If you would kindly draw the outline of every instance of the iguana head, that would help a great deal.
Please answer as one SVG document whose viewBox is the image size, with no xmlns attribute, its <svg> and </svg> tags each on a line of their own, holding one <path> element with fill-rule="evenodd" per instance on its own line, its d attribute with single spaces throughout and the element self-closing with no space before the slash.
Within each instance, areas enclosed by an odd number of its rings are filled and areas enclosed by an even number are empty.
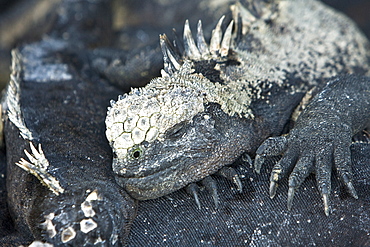
<svg viewBox="0 0 370 247">
<path fill-rule="evenodd" d="M 165 35 L 161 36 L 161 44 L 165 62 L 161 77 L 153 79 L 146 87 L 134 89 L 129 93 L 119 97 L 117 102 L 112 101 L 106 119 L 106 135 L 114 152 L 113 167 L 117 182 L 121 185 L 135 198 L 144 200 L 156 198 L 177 190 L 192 182 L 198 181 L 219 169 L 224 165 L 230 163 L 243 151 L 232 144 L 239 132 L 234 130 L 233 126 L 245 116 L 251 116 L 248 99 L 251 93 L 248 89 L 231 89 L 222 85 L 222 81 L 213 80 L 219 73 L 216 66 L 223 66 L 230 61 L 233 21 L 228 27 L 223 36 L 221 31 L 222 17 L 213 33 L 210 45 L 205 44 L 200 21 L 198 25 L 197 46 L 192 35 L 187 21 L 184 30 L 184 37 L 185 55 L 181 57 L 177 54 Z M 201 73 L 199 67 L 204 68 L 214 74 L 210 76 Z M 245 97 L 242 103 L 240 97 Z"/>
</svg>

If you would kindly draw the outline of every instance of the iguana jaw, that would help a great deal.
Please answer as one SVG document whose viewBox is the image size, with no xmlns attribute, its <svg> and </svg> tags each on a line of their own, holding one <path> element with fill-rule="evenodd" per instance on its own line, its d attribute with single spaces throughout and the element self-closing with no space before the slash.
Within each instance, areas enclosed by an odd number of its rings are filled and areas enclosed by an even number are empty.
<svg viewBox="0 0 370 247">
<path fill-rule="evenodd" d="M 255 138 L 250 135 L 255 130 L 250 120 L 245 119 L 238 117 L 231 117 L 222 111 L 219 105 L 215 104 L 211 107 L 206 107 L 206 111 L 196 115 L 191 123 L 186 124 L 178 135 L 180 135 L 174 138 L 168 135 L 163 142 L 150 143 L 145 151 L 147 159 L 138 160 L 137 162 L 122 163 L 121 166 L 127 168 L 126 174 L 116 175 L 116 180 L 133 198 L 141 200 L 154 199 L 180 189 L 193 182 L 196 182 L 214 173 L 224 166 L 230 164 L 236 160 L 242 153 L 251 151 L 257 146 Z"/>
</svg>

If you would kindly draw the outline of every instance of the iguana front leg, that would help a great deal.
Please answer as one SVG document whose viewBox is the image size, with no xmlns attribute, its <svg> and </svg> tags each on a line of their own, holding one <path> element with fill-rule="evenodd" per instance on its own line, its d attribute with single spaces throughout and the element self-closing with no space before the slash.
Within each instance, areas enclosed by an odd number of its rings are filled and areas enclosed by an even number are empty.
<svg viewBox="0 0 370 247">
<path fill-rule="evenodd" d="M 258 171 L 265 157 L 284 154 L 282 158 L 272 169 L 270 180 L 270 197 L 273 198 L 279 181 L 289 175 L 288 208 L 291 208 L 295 192 L 311 172 L 315 172 L 317 185 L 324 202 L 325 214 L 328 215 L 330 211 L 331 174 L 333 164 L 338 175 L 344 183 L 353 197 L 358 198 L 352 182 L 352 176 L 350 150 L 352 136 L 369 126 L 370 120 L 370 79 L 366 77 L 361 77 L 350 75 L 337 78 L 329 82 L 320 93 L 315 96 L 298 118 L 295 126 L 288 135 L 268 138 L 258 149 L 255 166 Z"/>
</svg>

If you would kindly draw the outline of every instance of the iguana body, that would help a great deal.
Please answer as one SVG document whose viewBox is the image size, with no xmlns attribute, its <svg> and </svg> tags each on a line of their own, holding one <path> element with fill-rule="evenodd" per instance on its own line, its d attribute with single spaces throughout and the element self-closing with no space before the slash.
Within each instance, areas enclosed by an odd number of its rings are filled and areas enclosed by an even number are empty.
<svg viewBox="0 0 370 247">
<path fill-rule="evenodd" d="M 221 29 L 223 17 L 213 32 L 209 46 L 205 43 L 200 22 L 195 43 L 187 22 L 184 29 L 184 53 L 181 57 L 175 50 L 165 36 L 161 36 L 161 41 L 165 64 L 162 76 L 153 80 L 144 88 L 135 90 L 113 102 L 106 119 L 107 129 L 107 137 L 114 151 L 113 170 L 117 175 L 116 180 L 135 198 L 143 200 L 157 198 L 179 189 L 191 183 L 196 182 L 214 173 L 224 166 L 231 163 L 244 153 L 254 156 L 256 149 L 267 137 L 280 135 L 289 126 L 293 113 L 307 92 L 318 92 L 330 78 L 341 74 L 364 73 L 369 70 L 369 44 L 348 19 L 314 1 L 281 1 L 270 3 L 259 1 L 250 5 L 248 9 L 238 3 L 232 6 L 234 22 L 230 22 L 223 35 Z M 347 90 L 349 99 L 356 98 L 362 115 L 368 108 L 368 101 L 358 99 L 367 98 L 366 90 L 360 95 L 351 91 L 354 86 L 353 78 L 342 78 L 340 82 L 348 85 L 332 93 L 334 100 L 338 97 L 338 102 L 332 104 L 333 111 L 339 111 L 340 95 Z M 327 175 L 319 175 L 318 180 L 321 193 L 329 195 L 330 187 L 321 188 L 321 184 L 330 184 L 330 165 L 317 164 L 317 169 L 323 169 Z M 359 126 L 355 127 L 349 136 L 346 144 L 338 143 L 348 149 L 351 136 L 366 127 L 367 117 L 362 117 Z M 345 173 L 347 185 L 352 188 L 350 172 L 346 166 Z M 316 107 L 310 107 L 312 114 L 321 111 L 320 103 L 313 103 Z M 277 182 L 280 170 L 276 167 L 271 180 Z M 278 155 L 287 148 L 282 149 L 271 154 Z M 300 182 L 309 174 L 308 168 Z M 327 86 L 325 90 L 333 91 L 332 86 Z M 367 85 L 368 80 L 364 79 L 363 87 Z M 330 119 L 328 124 L 334 124 L 334 119 Z M 345 160 L 350 159 L 347 151 Z M 352 112 L 348 110 L 348 115 L 352 117 Z M 331 130 L 323 129 L 319 133 Z M 324 111 L 332 111 L 326 107 Z M 297 141 L 305 137 L 299 136 Z M 301 128 L 302 123 L 295 128 Z M 325 202 L 326 209 L 329 203 Z M 261 162 L 259 158 L 258 168 Z"/>
<path fill-rule="evenodd" d="M 107 6 L 107 0 L 97 1 L 65 2 L 67 16 L 62 16 L 53 37 L 21 48 L 14 52 L 12 83 L 6 97 L 8 109 L 5 130 L 8 164 L 7 175 L 8 204 L 15 224 L 13 233 L 0 240 L 3 246 L 25 245 L 36 239 L 59 246 L 67 245 L 84 246 L 119 246 L 126 241 L 137 207 L 136 201 L 117 185 L 117 181 L 134 197 L 145 199 L 161 196 L 204 178 L 230 163 L 245 152 L 267 157 L 275 148 L 257 148 L 267 137 L 279 135 L 289 128 L 292 113 L 310 89 L 315 93 L 324 87 L 327 78 L 342 73 L 364 73 L 368 71 L 367 42 L 351 21 L 316 2 L 284 1 L 269 4 L 261 1 L 234 6 L 234 23 L 228 28 L 217 27 L 209 45 L 203 40 L 200 28 L 194 45 L 187 24 L 185 30 L 185 52 L 182 56 L 169 43 L 165 37 L 161 38 L 165 61 L 164 74 L 142 89 L 136 89 L 113 104 L 106 119 L 108 139 L 113 147 L 114 155 L 113 169 L 116 173 L 116 181 L 110 165 L 110 149 L 104 137 L 104 118 L 106 105 L 116 92 L 93 68 L 83 50 L 85 42 L 99 40 L 95 34 L 109 29 L 105 20 L 102 26 L 88 26 L 91 15 L 102 17 L 100 7 Z M 245 244 L 251 236 L 249 222 L 256 220 L 257 228 L 251 230 L 256 237 L 262 227 L 272 225 L 285 217 L 297 223 L 294 215 L 265 211 L 272 216 L 266 224 L 263 217 L 236 213 L 237 206 L 218 213 L 211 229 L 221 241 L 213 240 L 207 244 L 219 243 L 231 237 L 231 244 Z M 327 86 L 335 102 L 355 98 L 357 108 L 365 110 L 366 96 L 359 91 L 368 85 L 366 79 L 343 77 L 348 88 L 336 81 Z M 179 239 L 185 244 L 194 243 L 199 245 L 208 236 L 188 234 L 197 220 L 196 216 L 194 220 L 171 236 Z M 144 216 L 141 231 L 131 234 L 131 245 L 136 246 L 148 243 L 142 235 L 147 235 L 146 228 L 150 219 Z M 191 207 L 180 208 L 175 200 L 172 208 L 182 209 L 181 213 L 172 217 L 176 225 L 183 219 L 196 215 Z M 353 227 L 359 220 L 366 225 L 368 212 L 363 209 L 352 216 Z M 162 207 L 154 205 L 147 215 L 165 219 Z M 243 238 L 221 235 L 217 226 L 235 230 L 237 236 L 244 234 Z M 76 13 L 67 10 L 90 9 L 80 23 Z M 284 141 L 278 150 L 283 152 L 290 142 L 295 143 L 295 138 Z M 295 228 L 289 225 L 286 236 L 290 242 Z M 357 111 L 361 123 L 367 121 L 364 112 Z M 346 98 L 336 97 L 344 90 L 349 90 Z M 205 210 L 204 216 L 212 221 L 214 215 Z M 300 234 L 296 240 L 298 244 L 307 242 Z M 82 34 L 77 40 L 73 40 L 75 30 Z M 254 205 L 269 204 L 257 198 Z M 63 20 L 72 21 L 66 30 Z M 271 233 L 279 237 L 282 228 Z M 267 242 L 252 239 L 253 243 L 262 244 Z M 319 100 L 306 107 L 311 110 Z M 367 228 L 359 233 L 368 236 Z M 330 94 L 322 94 L 324 102 Z M 227 194 L 232 202 L 235 195 Z M 365 127 L 361 124 L 353 132 Z M 348 116 L 355 116 L 352 111 L 348 111 Z M 306 120 L 308 115 L 304 113 L 301 118 Z M 303 236 L 308 235 L 303 225 Z M 239 218 L 248 220 L 239 224 Z M 172 226 L 162 224 L 167 230 Z M 235 177 L 231 171 L 228 177 Z"/>
</svg>

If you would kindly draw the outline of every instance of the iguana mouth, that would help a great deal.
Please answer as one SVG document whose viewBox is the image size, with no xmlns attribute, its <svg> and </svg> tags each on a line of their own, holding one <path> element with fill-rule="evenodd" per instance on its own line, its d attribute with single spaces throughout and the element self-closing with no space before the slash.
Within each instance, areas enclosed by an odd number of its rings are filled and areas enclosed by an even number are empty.
<svg viewBox="0 0 370 247">
<path fill-rule="evenodd" d="M 116 159 L 114 159 L 113 164 L 113 170 L 116 175 L 120 178 L 125 179 L 130 179 L 134 178 L 141 179 L 152 176 L 158 173 L 163 172 L 169 169 L 171 169 L 173 162 L 155 162 L 153 166 L 153 163 L 149 166 L 138 163 L 135 162 L 133 165 L 124 164 L 124 167 L 121 167 L 118 163 Z"/>
<path fill-rule="evenodd" d="M 210 150 L 205 150 L 202 156 L 194 157 L 190 154 L 181 154 L 175 158 L 165 162 L 157 162 L 161 165 L 156 165 L 155 168 L 150 168 L 146 166 L 145 171 L 136 168 L 134 173 L 131 171 L 123 175 L 117 175 L 115 176 L 117 183 L 125 189 L 134 199 L 143 200 L 154 199 L 178 190 L 184 187 L 190 183 L 199 181 L 208 175 L 214 173 L 225 164 L 220 155 L 216 155 L 214 151 Z"/>
<path fill-rule="evenodd" d="M 139 200 L 143 200 L 154 199 L 168 194 L 178 190 L 193 182 L 196 182 L 200 180 L 205 177 L 204 169 L 207 169 L 197 164 L 198 169 L 192 169 L 195 165 L 190 166 L 186 165 L 188 171 L 183 171 L 186 169 L 179 169 L 179 166 L 171 166 L 161 170 L 145 176 L 139 177 L 125 177 L 116 176 L 116 180 L 118 184 L 122 186 L 132 197 Z M 215 172 L 219 169 L 215 169 L 215 171 L 209 171 L 209 175 Z M 224 165 L 215 165 L 214 167 L 220 168 Z M 191 171 L 192 175 L 188 176 Z"/>
<path fill-rule="evenodd" d="M 124 177 L 116 176 L 116 180 L 130 195 L 136 199 L 141 200 L 155 199 L 162 196 L 177 190 L 187 185 L 182 181 L 178 179 L 178 175 L 176 172 L 176 167 L 170 167 L 157 171 L 149 175 L 139 177 Z"/>
</svg>

